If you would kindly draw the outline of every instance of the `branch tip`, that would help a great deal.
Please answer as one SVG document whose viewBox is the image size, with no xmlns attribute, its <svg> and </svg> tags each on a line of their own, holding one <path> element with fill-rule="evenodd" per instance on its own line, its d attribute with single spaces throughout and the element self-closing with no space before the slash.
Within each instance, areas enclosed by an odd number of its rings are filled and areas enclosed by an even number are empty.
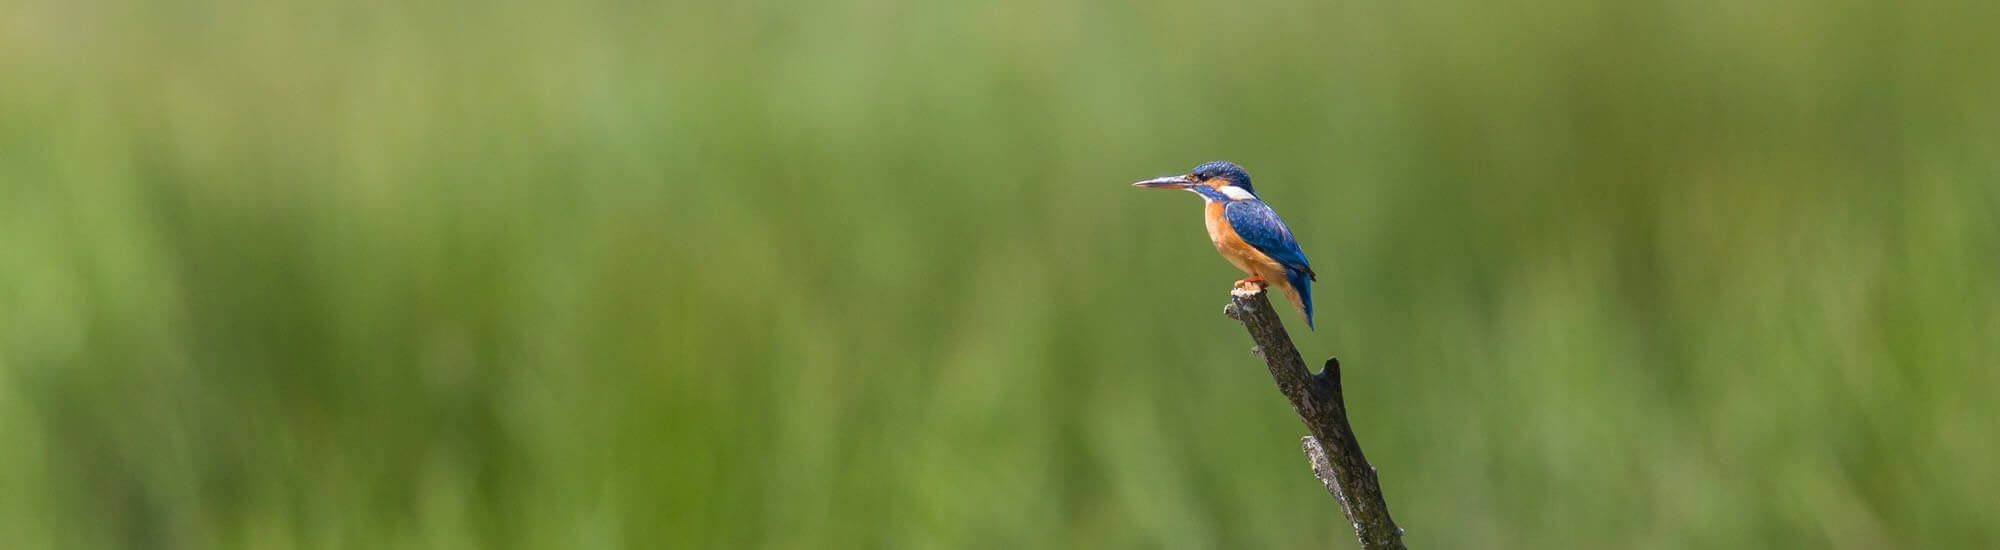
<svg viewBox="0 0 2000 550">
<path fill-rule="evenodd" d="M 1330 356 L 1325 362 L 1321 371 L 1315 374 L 1314 377 L 1326 382 L 1334 384 L 1338 384 L 1341 373 L 1339 359 L 1334 356 Z"/>
</svg>

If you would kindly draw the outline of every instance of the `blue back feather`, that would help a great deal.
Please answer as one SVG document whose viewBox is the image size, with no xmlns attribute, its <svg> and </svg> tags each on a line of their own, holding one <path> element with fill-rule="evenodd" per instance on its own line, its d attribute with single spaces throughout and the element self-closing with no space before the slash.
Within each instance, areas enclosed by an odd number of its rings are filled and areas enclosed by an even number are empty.
<svg viewBox="0 0 2000 550">
<path fill-rule="evenodd" d="M 1248 244 L 1274 259 L 1285 267 L 1288 281 L 1299 293 L 1308 323 L 1311 328 L 1313 310 L 1310 285 L 1314 277 L 1311 267 L 1289 229 L 1271 208 L 1257 200 L 1225 201 L 1223 214 L 1234 231 Z"/>
</svg>

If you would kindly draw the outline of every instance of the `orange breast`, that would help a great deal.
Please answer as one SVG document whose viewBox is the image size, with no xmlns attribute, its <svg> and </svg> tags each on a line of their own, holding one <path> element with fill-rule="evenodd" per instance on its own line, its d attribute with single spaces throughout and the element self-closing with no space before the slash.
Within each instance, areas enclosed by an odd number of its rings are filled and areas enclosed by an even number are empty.
<svg viewBox="0 0 2000 550">
<path fill-rule="evenodd" d="M 1208 202 L 1205 208 L 1205 223 L 1212 242 L 1221 255 L 1238 268 L 1248 274 L 1264 278 L 1268 283 L 1281 286 L 1287 286 L 1282 265 L 1246 242 L 1238 236 L 1223 215 L 1224 204 L 1220 202 Z"/>
</svg>

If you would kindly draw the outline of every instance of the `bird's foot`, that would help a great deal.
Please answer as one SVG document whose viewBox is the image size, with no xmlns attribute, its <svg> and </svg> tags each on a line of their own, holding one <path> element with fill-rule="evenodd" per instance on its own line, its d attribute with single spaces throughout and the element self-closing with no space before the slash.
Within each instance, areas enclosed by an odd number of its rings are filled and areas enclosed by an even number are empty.
<svg viewBox="0 0 2000 550">
<path fill-rule="evenodd" d="M 1232 295 L 1248 297 L 1262 292 L 1266 285 L 1265 280 L 1258 276 L 1253 276 L 1237 281 L 1233 286 Z"/>
</svg>

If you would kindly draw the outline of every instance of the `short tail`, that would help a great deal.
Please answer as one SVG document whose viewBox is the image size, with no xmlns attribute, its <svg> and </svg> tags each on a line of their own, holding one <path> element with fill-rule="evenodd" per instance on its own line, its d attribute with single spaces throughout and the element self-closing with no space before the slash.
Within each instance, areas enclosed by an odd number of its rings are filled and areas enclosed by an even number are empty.
<svg viewBox="0 0 2000 550">
<path fill-rule="evenodd" d="M 1284 290 L 1287 297 L 1308 323 L 1309 330 L 1314 330 L 1313 311 L 1313 306 L 1311 293 L 1312 273 L 1308 271 L 1287 269 L 1286 272 L 1287 286 Z"/>
</svg>

